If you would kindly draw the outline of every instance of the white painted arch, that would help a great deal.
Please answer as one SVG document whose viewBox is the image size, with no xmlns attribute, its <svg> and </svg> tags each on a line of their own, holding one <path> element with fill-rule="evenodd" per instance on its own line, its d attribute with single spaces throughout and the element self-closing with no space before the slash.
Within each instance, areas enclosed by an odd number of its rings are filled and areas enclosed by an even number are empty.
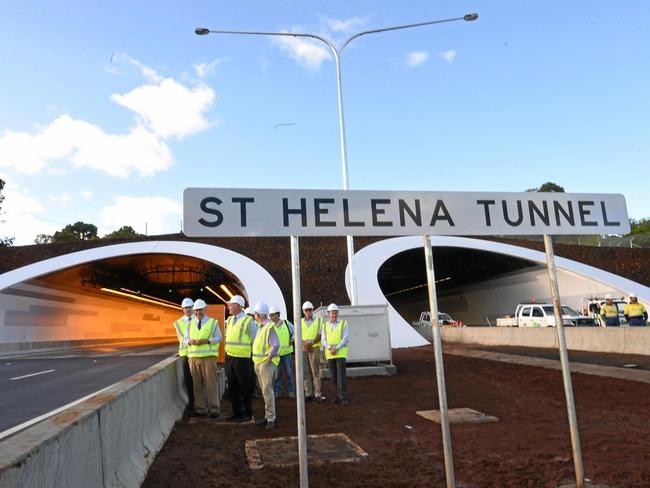
<svg viewBox="0 0 650 488">
<path fill-rule="evenodd" d="M 131 255 L 148 254 L 168 254 L 188 256 L 207 261 L 227 270 L 238 278 L 244 287 L 251 303 L 262 301 L 278 306 L 281 312 L 282 316 L 286 317 L 286 305 L 280 287 L 270 274 L 259 264 L 247 257 L 231 250 L 212 245 L 192 242 L 178 241 L 146 241 L 102 246 L 59 256 L 25 266 L 0 275 L 0 292 L 4 289 L 31 279 L 78 265 L 109 258 Z"/>
<path fill-rule="evenodd" d="M 382 304 L 386 303 L 388 307 L 392 347 L 410 347 L 428 344 L 402 317 L 390 304 L 382 292 L 377 279 L 379 269 L 384 262 L 399 253 L 424 246 L 423 237 L 415 236 L 386 239 L 367 246 L 355 254 L 355 263 L 357 276 L 370 278 L 357 281 L 359 305 Z M 480 250 L 524 259 L 545 265 L 546 258 L 543 252 L 508 244 L 484 240 L 459 237 L 431 236 L 432 247 L 453 247 Z M 556 265 L 558 269 L 578 274 L 613 288 L 636 294 L 641 302 L 650 303 L 650 288 L 625 278 L 588 265 L 564 258 L 556 257 Z M 346 269 L 346 288 L 350 296 L 349 269 Z"/>
</svg>

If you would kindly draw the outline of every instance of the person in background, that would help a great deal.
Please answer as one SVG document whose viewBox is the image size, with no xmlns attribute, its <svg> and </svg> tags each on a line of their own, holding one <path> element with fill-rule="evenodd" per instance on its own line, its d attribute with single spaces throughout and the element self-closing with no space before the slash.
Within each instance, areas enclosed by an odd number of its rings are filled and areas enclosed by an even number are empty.
<svg viewBox="0 0 650 488">
<path fill-rule="evenodd" d="M 181 307 L 184 315 L 173 323 L 179 344 L 178 354 L 181 360 L 184 382 L 188 397 L 188 402 L 187 409 L 189 413 L 193 413 L 194 409 L 194 395 L 192 377 L 190 370 L 188 358 L 188 347 L 185 342 L 185 338 L 189 325 L 193 318 L 194 313 L 193 310 L 194 301 L 190 298 L 185 298 L 182 300 Z"/>
<path fill-rule="evenodd" d="M 321 362 L 321 331 L 323 323 L 322 318 L 313 316 L 313 304 L 307 300 L 302 306 L 304 316 L 301 320 L 301 334 L 304 352 L 303 361 L 305 401 L 311 401 L 313 398 L 318 403 L 322 402 L 321 389 L 320 366 Z"/>
<path fill-rule="evenodd" d="M 275 397 L 273 387 L 274 379 L 276 375 L 276 368 L 280 361 L 279 354 L 280 345 L 274 322 L 268 319 L 269 309 L 267 304 L 262 302 L 255 305 L 254 309 L 255 313 L 255 318 L 259 326 L 252 348 L 255 373 L 260 383 L 265 407 L 265 414 L 264 419 L 256 421 L 256 425 L 265 425 L 267 430 L 275 429 L 276 423 Z"/>
<path fill-rule="evenodd" d="M 214 418 L 218 418 L 220 414 L 220 398 L 217 381 L 217 361 L 220 343 L 222 338 L 218 320 L 207 316 L 207 305 L 204 300 L 197 299 L 193 306 L 195 317 L 190 323 L 186 337 L 188 348 L 189 363 L 194 386 L 195 408 L 197 415 L 208 415 Z"/>
<path fill-rule="evenodd" d="M 611 294 L 605 295 L 606 303 L 600 307 L 600 315 L 604 321 L 607 327 L 615 327 L 620 326 L 620 322 L 618 313 L 618 309 L 617 305 L 613 303 L 613 299 Z"/>
<path fill-rule="evenodd" d="M 629 296 L 629 302 L 624 308 L 624 314 L 628 322 L 629 326 L 646 326 L 648 314 L 643 304 L 639 303 L 636 294 L 632 293 Z"/>
<path fill-rule="evenodd" d="M 245 301 L 240 295 L 234 295 L 227 303 L 230 315 L 226 321 L 225 336 L 225 345 L 226 359 L 225 366 L 228 382 L 228 387 L 233 413 L 229 420 L 240 422 L 246 422 L 252 419 L 252 397 L 254 381 L 254 374 L 252 358 L 252 346 L 257 330 L 256 320 L 243 312 Z"/>
<path fill-rule="evenodd" d="M 295 383 L 293 367 L 293 349 L 294 325 L 287 320 L 281 321 L 279 309 L 272 305 L 269 310 L 269 318 L 274 324 L 279 340 L 280 345 L 279 356 L 279 363 L 276 372 L 276 377 L 274 385 L 274 389 L 276 397 L 280 398 L 282 393 L 282 374 L 284 371 L 287 381 L 287 393 L 290 398 L 295 398 Z"/>
<path fill-rule="evenodd" d="M 321 334 L 321 341 L 324 349 L 330 375 L 335 386 L 337 395 L 332 402 L 343 405 L 348 405 L 346 369 L 346 359 L 348 355 L 349 333 L 349 325 L 347 320 L 338 320 L 339 307 L 332 302 L 327 308 L 328 314 L 328 320 L 323 324 L 323 328 Z"/>
</svg>

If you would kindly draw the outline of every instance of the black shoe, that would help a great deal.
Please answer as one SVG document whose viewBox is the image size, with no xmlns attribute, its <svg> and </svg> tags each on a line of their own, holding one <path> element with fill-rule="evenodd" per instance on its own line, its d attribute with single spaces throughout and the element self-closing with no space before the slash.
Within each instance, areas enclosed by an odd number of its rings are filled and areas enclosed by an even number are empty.
<svg viewBox="0 0 650 488">
<path fill-rule="evenodd" d="M 266 425 L 266 430 L 272 430 L 276 428 L 275 421 L 268 421 Z"/>
<path fill-rule="evenodd" d="M 263 419 L 255 421 L 255 425 L 262 426 L 266 425 L 269 422 L 265 419 L 267 418 L 263 418 Z"/>
<path fill-rule="evenodd" d="M 320 396 L 316 396 L 315 398 L 315 402 L 318 403 L 322 403 L 325 399 L 325 398 Z"/>
<path fill-rule="evenodd" d="M 251 421 L 254 418 L 251 416 L 242 416 L 235 422 L 242 423 L 243 423 Z"/>
<path fill-rule="evenodd" d="M 212 412 L 208 415 L 212 418 L 219 418 L 220 414 L 221 413 L 214 411 L 216 412 Z"/>
</svg>

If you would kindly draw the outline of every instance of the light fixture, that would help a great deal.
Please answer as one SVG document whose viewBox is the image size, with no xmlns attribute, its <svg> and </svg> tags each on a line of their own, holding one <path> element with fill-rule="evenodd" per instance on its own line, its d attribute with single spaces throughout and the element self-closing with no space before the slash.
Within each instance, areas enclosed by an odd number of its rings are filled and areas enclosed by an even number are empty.
<svg viewBox="0 0 650 488">
<path fill-rule="evenodd" d="M 108 288 L 101 288 L 101 291 L 133 299 L 166 307 L 176 309 L 174 310 L 178 310 L 182 307 L 175 305 L 170 305 L 161 301 L 147 298 L 140 296 Z"/>
<path fill-rule="evenodd" d="M 234 295 L 228 288 L 225 284 L 221 284 L 220 287 L 229 297 L 230 298 L 232 298 Z"/>
<path fill-rule="evenodd" d="M 226 300 L 217 293 L 210 287 L 206 285 L 205 287 L 206 289 L 217 297 L 225 303 L 227 303 L 227 300 Z"/>
</svg>

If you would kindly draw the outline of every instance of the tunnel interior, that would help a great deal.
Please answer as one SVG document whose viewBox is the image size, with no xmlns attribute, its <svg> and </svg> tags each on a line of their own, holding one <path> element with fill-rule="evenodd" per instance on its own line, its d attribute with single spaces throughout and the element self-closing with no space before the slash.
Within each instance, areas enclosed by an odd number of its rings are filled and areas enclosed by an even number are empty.
<svg viewBox="0 0 650 488">
<path fill-rule="evenodd" d="M 440 311 L 450 313 L 455 320 L 463 307 L 453 306 L 454 310 L 445 310 L 445 303 L 452 304 L 455 298 L 462 297 L 463 290 L 500 278 L 511 276 L 520 276 L 530 271 L 542 268 L 538 264 L 524 259 L 497 253 L 467 248 L 449 247 L 433 247 L 433 256 L 436 287 Z M 424 249 L 419 248 L 405 251 L 395 255 L 386 261 L 379 269 L 377 278 L 381 289 L 389 302 L 402 316 L 409 323 L 419 318 L 421 312 L 429 309 Z"/>
</svg>

